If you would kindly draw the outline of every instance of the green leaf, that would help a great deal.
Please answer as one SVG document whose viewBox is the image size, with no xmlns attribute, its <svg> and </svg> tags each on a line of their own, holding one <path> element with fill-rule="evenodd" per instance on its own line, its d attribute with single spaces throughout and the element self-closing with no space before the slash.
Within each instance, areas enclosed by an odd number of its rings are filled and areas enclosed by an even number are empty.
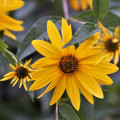
<svg viewBox="0 0 120 120">
<path fill-rule="evenodd" d="M 30 82 L 27 82 L 27 87 L 29 95 L 32 101 L 34 102 L 34 91 L 29 91 L 29 88 L 32 84 L 31 80 Z"/>
<path fill-rule="evenodd" d="M 85 24 L 77 31 L 73 37 L 70 42 L 69 42 L 65 45 L 62 47 L 65 48 L 73 44 L 75 44 L 83 41 L 95 34 L 95 33 L 100 32 L 100 29 L 93 24 L 91 23 L 87 23 Z"/>
<path fill-rule="evenodd" d="M 61 99 L 57 102 L 60 104 L 68 101 L 70 100 L 67 98 L 59 98 Z"/>
<path fill-rule="evenodd" d="M 80 119 L 71 106 L 65 103 L 61 103 L 60 105 L 59 103 L 59 111 L 63 118 L 65 118 L 67 120 L 80 120 Z"/>
<path fill-rule="evenodd" d="M 17 62 L 18 63 L 22 63 L 21 62 L 18 57 L 11 52 L 7 50 L 4 50 L 4 54 L 5 56 L 11 64 L 15 66 Z"/>
<path fill-rule="evenodd" d="M 0 41 L 0 51 L 3 51 L 9 47 L 1 40 Z"/>
<path fill-rule="evenodd" d="M 108 12 L 107 16 L 102 20 L 103 25 L 106 27 L 115 27 L 120 25 L 120 17 L 113 13 L 109 12 Z M 97 19 L 94 14 L 93 11 L 85 11 L 87 12 L 83 12 L 82 14 L 75 16 L 72 17 L 80 21 L 90 22 L 96 24 L 97 23 Z"/>
<path fill-rule="evenodd" d="M 93 0 L 93 10 L 95 14 L 98 19 L 99 20 L 103 19 L 107 14 L 109 10 L 110 6 L 110 0 Z"/>
<path fill-rule="evenodd" d="M 31 28 L 24 38 L 18 49 L 17 54 L 17 56 L 21 59 L 23 59 L 36 51 L 33 47 L 31 43 L 31 41 L 36 39 L 40 40 L 44 40 L 44 38 L 48 39 L 47 30 L 47 21 L 50 20 L 54 22 L 58 27 L 59 29 L 61 28 L 60 25 L 61 21 L 61 17 L 51 16 L 47 17 L 42 18 L 35 23 Z"/>
</svg>

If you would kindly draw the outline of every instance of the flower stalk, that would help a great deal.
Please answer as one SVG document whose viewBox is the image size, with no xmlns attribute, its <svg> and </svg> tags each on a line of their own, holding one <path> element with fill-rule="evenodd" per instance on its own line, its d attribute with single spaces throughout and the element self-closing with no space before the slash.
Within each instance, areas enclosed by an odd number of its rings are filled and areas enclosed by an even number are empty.
<svg viewBox="0 0 120 120">
<path fill-rule="evenodd" d="M 55 110 L 56 114 L 56 120 L 58 120 L 58 101 L 56 104 L 56 112 Z"/>
</svg>

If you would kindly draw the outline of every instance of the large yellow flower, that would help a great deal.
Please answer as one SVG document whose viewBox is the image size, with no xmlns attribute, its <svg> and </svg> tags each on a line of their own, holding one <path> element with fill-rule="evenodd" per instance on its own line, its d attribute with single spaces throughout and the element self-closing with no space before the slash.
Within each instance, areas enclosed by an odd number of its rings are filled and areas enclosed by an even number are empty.
<svg viewBox="0 0 120 120">
<path fill-rule="evenodd" d="M 92 10 L 92 0 L 70 0 L 70 5 L 71 5 L 73 9 L 77 10 L 82 9 L 82 10 L 86 10 L 89 4 L 89 6 Z"/>
<path fill-rule="evenodd" d="M 106 28 L 102 25 L 103 24 L 99 22 L 100 27 L 103 33 L 101 36 L 100 40 L 101 42 L 97 44 L 98 49 L 99 48 L 102 48 L 105 52 L 105 54 L 104 55 L 107 61 L 111 61 L 115 55 L 114 61 L 114 64 L 117 64 L 119 60 L 120 49 L 120 45 L 118 37 L 119 31 L 120 30 L 118 25 L 118 27 L 116 27 L 114 35 L 106 30 Z"/>
<path fill-rule="evenodd" d="M 11 65 L 9 65 L 12 70 L 15 70 L 4 75 L 4 78 L 0 80 L 0 81 L 4 81 L 12 79 L 11 84 L 14 84 L 12 85 L 13 87 L 18 83 L 16 82 L 20 81 L 19 88 L 21 88 L 22 84 L 23 84 L 26 91 L 27 91 L 26 81 L 27 82 L 29 82 L 31 80 L 32 76 L 31 74 L 33 70 L 29 67 L 29 65 L 31 61 L 31 58 L 29 61 L 24 64 L 26 65 L 21 64 L 18 66 L 17 64 L 15 68 L 13 65 L 9 64 Z"/>
<path fill-rule="evenodd" d="M 47 30 L 50 40 L 52 44 L 49 43 L 41 40 L 33 40 L 32 43 L 35 49 L 44 56 L 47 56 L 42 58 L 35 62 L 32 66 L 35 70 L 36 68 L 38 70 L 32 74 L 34 80 L 36 80 L 32 85 L 29 90 L 32 91 L 37 90 L 44 87 L 49 84 L 49 85 L 43 94 L 38 97 L 39 98 L 51 90 L 55 87 L 55 89 L 51 100 L 50 105 L 52 105 L 58 101 L 61 97 L 66 89 L 68 95 L 72 103 L 76 110 L 79 110 L 80 106 L 80 92 L 84 93 L 83 94 L 89 102 L 93 104 L 94 102 L 93 98 L 92 94 L 93 95 L 99 98 L 103 98 L 103 94 L 102 90 L 99 85 L 100 82 L 100 84 L 109 85 L 113 83 L 113 82 L 107 75 L 115 72 L 119 69 L 113 64 L 105 62 L 100 62 L 103 54 L 99 52 L 101 51 L 101 49 L 97 49 L 97 50 L 92 47 L 98 40 L 100 36 L 99 32 L 83 42 L 75 51 L 75 49 L 74 44 L 67 48 L 63 49 L 62 50 L 63 45 L 70 41 L 72 37 L 72 32 L 71 25 L 68 25 L 65 19 L 62 19 L 62 39 L 59 32 L 56 27 L 52 21 L 48 21 L 47 26 Z M 101 64 L 95 64 L 98 60 Z"/>
<path fill-rule="evenodd" d="M 9 30 L 16 31 L 20 31 L 24 30 L 22 26 L 20 25 L 24 22 L 16 20 L 12 18 L 7 15 L 7 12 L 18 9 L 19 8 L 24 5 L 24 2 L 21 0 L 0 0 L 0 30 L 4 30 L 4 34 L 14 39 L 15 40 L 16 40 L 16 36 L 9 31 Z"/>
</svg>

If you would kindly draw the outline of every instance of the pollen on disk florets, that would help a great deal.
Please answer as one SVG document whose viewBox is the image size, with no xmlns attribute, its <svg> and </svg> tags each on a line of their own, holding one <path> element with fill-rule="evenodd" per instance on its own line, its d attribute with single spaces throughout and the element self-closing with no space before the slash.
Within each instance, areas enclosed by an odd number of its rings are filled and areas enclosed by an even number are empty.
<svg viewBox="0 0 120 120">
<path fill-rule="evenodd" d="M 115 52 L 118 48 L 119 46 L 119 42 L 114 42 L 113 39 L 110 39 L 105 42 L 105 46 L 106 50 L 110 52 Z"/>
<path fill-rule="evenodd" d="M 77 70 L 78 62 L 77 58 L 73 57 L 75 56 L 69 55 L 67 56 L 63 56 L 60 61 L 59 64 L 59 68 L 60 68 L 62 72 L 67 73 L 72 73 Z"/>
</svg>

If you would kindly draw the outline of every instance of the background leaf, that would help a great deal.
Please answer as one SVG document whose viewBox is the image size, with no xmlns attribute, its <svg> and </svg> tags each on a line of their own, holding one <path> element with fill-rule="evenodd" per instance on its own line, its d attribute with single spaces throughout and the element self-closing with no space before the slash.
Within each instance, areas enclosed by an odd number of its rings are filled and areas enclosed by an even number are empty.
<svg viewBox="0 0 120 120">
<path fill-rule="evenodd" d="M 63 48 L 70 46 L 70 45 L 78 43 L 83 41 L 95 34 L 95 33 L 100 32 L 100 29 L 93 24 L 91 23 L 87 23 L 85 24 L 75 33 L 73 37 L 70 41 L 70 43 L 69 41 L 66 45 L 65 44 Z"/>
<path fill-rule="evenodd" d="M 63 118 L 65 118 L 67 120 L 80 120 L 80 119 L 71 106 L 65 103 L 61 103 L 59 106 L 59 111 Z"/>
<path fill-rule="evenodd" d="M 35 23 L 31 28 L 24 38 L 22 42 L 18 48 L 17 52 L 17 56 L 21 59 L 23 59 L 31 54 L 35 52 L 35 50 L 32 45 L 31 42 L 31 41 L 36 39 L 41 40 L 48 39 L 47 30 L 47 21 L 50 20 L 54 22 L 57 26 L 57 28 L 59 28 L 60 30 L 61 26 L 60 28 L 61 17 L 53 16 L 48 16 L 50 17 L 46 17 L 42 18 Z"/>
<path fill-rule="evenodd" d="M 110 6 L 110 0 L 93 0 L 93 4 L 92 2 L 93 6 L 93 10 L 95 14 L 98 19 L 99 20 L 103 19 L 107 14 L 109 10 Z"/>
<path fill-rule="evenodd" d="M 0 51 L 3 51 L 9 47 L 1 40 L 0 41 Z"/>
<path fill-rule="evenodd" d="M 101 21 L 105 27 L 115 27 L 119 25 L 120 25 L 120 17 L 113 13 L 112 12 L 108 12 L 107 16 Z M 96 24 L 97 23 L 97 19 L 94 14 L 93 11 L 85 11 L 87 12 L 83 12 L 82 14 L 74 16 L 72 17 L 80 21 L 90 22 Z"/>
</svg>

